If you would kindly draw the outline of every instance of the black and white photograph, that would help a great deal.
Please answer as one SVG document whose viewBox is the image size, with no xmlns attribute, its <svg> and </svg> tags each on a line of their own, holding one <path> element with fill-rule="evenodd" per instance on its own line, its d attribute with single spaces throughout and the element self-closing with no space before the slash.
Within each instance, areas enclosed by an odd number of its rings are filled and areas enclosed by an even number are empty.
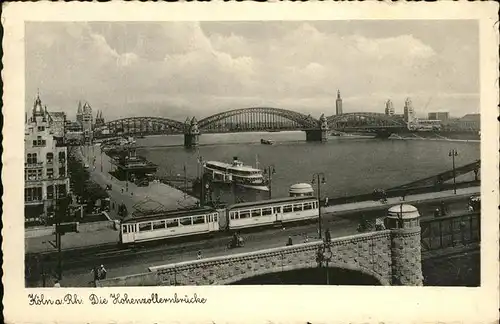
<svg viewBox="0 0 500 324">
<path fill-rule="evenodd" d="M 415 21 L 85 22 L 26 22 L 25 233 L 26 287 L 77 287 L 183 285 L 342 285 L 474 286 L 480 285 L 480 165 L 479 26 L 477 21 Z"/>
<path fill-rule="evenodd" d="M 469 321 L 498 317 L 499 195 L 498 59 L 498 34 L 491 5 L 435 3 L 435 10 L 416 4 L 397 6 L 386 3 L 209 4 L 180 3 L 167 6 L 117 2 L 98 4 L 15 4 L 3 13 L 5 33 L 4 81 L 3 222 L 4 283 L 9 299 L 3 300 L 11 322 L 47 321 L 78 322 L 201 322 L 332 323 L 332 316 L 344 322 Z"/>
</svg>

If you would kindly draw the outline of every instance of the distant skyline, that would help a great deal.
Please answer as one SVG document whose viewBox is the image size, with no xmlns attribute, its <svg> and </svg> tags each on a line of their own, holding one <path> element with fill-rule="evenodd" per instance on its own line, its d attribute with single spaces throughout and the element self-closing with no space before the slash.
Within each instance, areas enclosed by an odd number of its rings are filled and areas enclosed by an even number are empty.
<svg viewBox="0 0 500 324">
<path fill-rule="evenodd" d="M 26 110 L 30 110 L 39 87 L 42 100 L 50 111 L 65 111 L 70 119 L 74 118 L 79 100 L 89 102 L 94 111 L 102 110 L 105 120 L 134 116 L 157 116 L 183 120 L 189 116 L 205 117 L 226 110 L 249 107 L 262 106 L 290 109 L 317 117 L 322 113 L 334 115 L 337 89 L 341 91 L 344 112 L 370 111 L 383 113 L 387 99 L 392 100 L 397 114 L 402 114 L 405 97 L 411 97 L 417 116 L 426 117 L 428 112 L 445 111 L 456 117 L 479 112 L 479 28 L 475 20 L 416 21 L 359 21 L 215 22 L 95 22 L 59 23 L 26 22 Z"/>
</svg>

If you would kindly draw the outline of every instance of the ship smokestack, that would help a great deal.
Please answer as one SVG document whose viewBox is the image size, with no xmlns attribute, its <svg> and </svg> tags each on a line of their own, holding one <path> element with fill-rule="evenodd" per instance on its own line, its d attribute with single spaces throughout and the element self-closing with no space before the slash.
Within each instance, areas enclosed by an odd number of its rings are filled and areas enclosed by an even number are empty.
<svg viewBox="0 0 500 324">
<path fill-rule="evenodd" d="M 233 158 L 233 161 L 237 161 L 238 159 L 237 155 L 236 157 L 235 155 Z"/>
</svg>

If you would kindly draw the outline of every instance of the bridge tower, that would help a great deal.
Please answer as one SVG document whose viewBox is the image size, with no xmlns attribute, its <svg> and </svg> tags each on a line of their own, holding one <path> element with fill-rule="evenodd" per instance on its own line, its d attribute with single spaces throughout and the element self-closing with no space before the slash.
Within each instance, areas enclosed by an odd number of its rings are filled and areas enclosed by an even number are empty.
<svg viewBox="0 0 500 324">
<path fill-rule="evenodd" d="M 398 286 L 423 286 L 423 280 L 421 258 L 421 240 L 420 215 L 416 207 L 405 204 L 400 204 L 392 207 L 388 210 L 388 214 L 386 220 L 386 227 L 391 230 L 391 243 L 392 281 L 391 285 Z"/>
<path fill-rule="evenodd" d="M 327 119 L 324 114 L 322 114 L 319 119 L 318 128 L 312 129 L 308 129 L 304 132 L 306 132 L 306 141 L 315 141 L 326 142 L 328 141 L 329 129 Z"/>
<path fill-rule="evenodd" d="M 184 146 L 187 148 L 195 147 L 198 146 L 200 133 L 198 126 L 198 123 L 195 117 L 193 117 L 190 122 L 188 117 L 187 121 L 186 119 L 184 130 Z"/>
</svg>

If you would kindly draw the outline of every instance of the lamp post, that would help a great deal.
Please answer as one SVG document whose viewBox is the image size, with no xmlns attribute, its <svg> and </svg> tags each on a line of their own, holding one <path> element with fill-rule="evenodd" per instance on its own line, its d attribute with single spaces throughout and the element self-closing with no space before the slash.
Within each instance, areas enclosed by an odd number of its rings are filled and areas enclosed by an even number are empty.
<svg viewBox="0 0 500 324">
<path fill-rule="evenodd" d="M 318 173 L 314 173 L 313 175 L 312 184 L 318 183 L 317 184 L 318 200 L 319 206 L 318 206 L 319 226 L 319 237 L 321 240 L 322 236 L 322 229 L 321 200 L 321 184 L 326 184 L 326 179 L 324 173 L 320 172 Z"/>
<path fill-rule="evenodd" d="M 455 149 L 451 149 L 449 152 L 449 157 L 453 158 L 452 159 L 453 171 L 453 176 L 454 190 L 454 194 L 458 193 L 457 192 L 456 183 L 456 177 L 455 162 L 455 158 L 458 154 L 457 150 Z"/>
<path fill-rule="evenodd" d="M 269 199 L 273 198 L 272 197 L 272 176 L 276 173 L 274 165 L 270 165 L 264 170 L 264 174 L 267 175 L 268 179 L 269 187 Z"/>
<path fill-rule="evenodd" d="M 326 270 L 326 284 L 328 285 L 330 284 L 329 277 L 329 262 L 332 260 L 333 256 L 333 252 L 331 249 L 331 243 L 328 236 L 329 236 L 326 232 L 325 234 L 325 238 L 323 242 L 323 245 L 318 247 L 317 261 L 318 263 L 319 268 L 321 268 L 323 263 L 324 262 L 325 262 Z"/>
</svg>

